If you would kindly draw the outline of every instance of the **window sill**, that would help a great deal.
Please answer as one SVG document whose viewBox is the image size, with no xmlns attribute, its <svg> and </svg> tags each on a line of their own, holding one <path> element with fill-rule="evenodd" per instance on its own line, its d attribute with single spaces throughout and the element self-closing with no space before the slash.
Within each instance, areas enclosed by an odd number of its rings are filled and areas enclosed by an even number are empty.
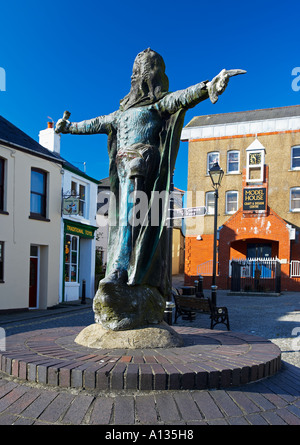
<svg viewBox="0 0 300 445">
<path fill-rule="evenodd" d="M 50 222 L 50 219 L 47 218 L 37 214 L 30 214 L 29 217 L 29 219 L 37 220 L 46 222 Z"/>
<path fill-rule="evenodd" d="M 9 215 L 9 212 L 1 210 L 0 209 L 0 214 L 7 215 Z"/>
</svg>

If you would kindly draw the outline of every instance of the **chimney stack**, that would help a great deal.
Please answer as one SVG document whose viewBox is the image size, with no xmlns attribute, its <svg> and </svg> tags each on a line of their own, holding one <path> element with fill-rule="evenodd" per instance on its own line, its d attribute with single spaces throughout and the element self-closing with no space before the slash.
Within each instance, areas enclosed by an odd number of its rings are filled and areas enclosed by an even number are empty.
<svg viewBox="0 0 300 445">
<path fill-rule="evenodd" d="M 39 143 L 46 148 L 51 151 L 54 152 L 59 155 L 60 153 L 60 139 L 61 135 L 56 133 L 55 132 L 54 126 L 54 122 L 48 121 L 47 124 L 47 128 L 43 130 L 40 131 L 39 136 Z"/>
</svg>

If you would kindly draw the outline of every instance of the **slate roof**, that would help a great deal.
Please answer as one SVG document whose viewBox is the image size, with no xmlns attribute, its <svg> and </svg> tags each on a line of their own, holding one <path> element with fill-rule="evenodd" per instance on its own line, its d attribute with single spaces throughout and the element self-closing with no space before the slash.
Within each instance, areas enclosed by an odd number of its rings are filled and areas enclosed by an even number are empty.
<svg viewBox="0 0 300 445">
<path fill-rule="evenodd" d="M 14 146 L 18 149 L 31 152 L 34 155 L 49 159 L 55 162 L 64 163 L 64 160 L 57 154 L 49 150 L 41 145 L 36 141 L 17 127 L 1 116 L 0 117 L 0 143 L 7 145 Z"/>
<path fill-rule="evenodd" d="M 229 123 L 233 123 L 253 121 L 258 121 L 270 119 L 277 119 L 282 118 L 295 117 L 300 116 L 300 105 L 296 105 L 294 106 L 290 106 L 275 108 L 262 109 L 238 112 L 232 112 L 228 113 L 218 114 L 199 116 L 194 117 L 185 127 L 185 128 L 205 126 L 212 125 L 217 125 Z"/>
<path fill-rule="evenodd" d="M 51 151 L 41 145 L 35 140 L 28 135 L 3 117 L 0 115 L 0 143 L 7 145 L 12 146 L 23 151 L 27 151 L 34 155 L 56 162 L 63 164 L 63 167 L 85 178 L 98 184 L 99 181 L 89 176 L 77 167 L 72 164 L 57 153 Z"/>
</svg>

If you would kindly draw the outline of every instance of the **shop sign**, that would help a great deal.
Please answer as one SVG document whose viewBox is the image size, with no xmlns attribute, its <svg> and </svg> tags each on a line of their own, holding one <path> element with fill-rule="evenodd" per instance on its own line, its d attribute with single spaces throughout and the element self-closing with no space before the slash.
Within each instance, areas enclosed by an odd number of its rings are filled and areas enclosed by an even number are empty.
<svg viewBox="0 0 300 445">
<path fill-rule="evenodd" d="M 251 211 L 249 212 L 258 211 L 266 211 L 267 204 L 266 189 L 267 188 L 262 187 L 256 188 L 252 187 L 254 188 L 244 188 L 243 193 L 243 211 Z"/>
<path fill-rule="evenodd" d="M 86 228 L 82 226 L 76 225 L 66 224 L 66 226 L 65 230 L 67 233 L 71 233 L 75 235 L 81 236 L 87 238 L 93 238 L 94 236 L 94 231 L 95 229 L 90 228 Z"/>
</svg>

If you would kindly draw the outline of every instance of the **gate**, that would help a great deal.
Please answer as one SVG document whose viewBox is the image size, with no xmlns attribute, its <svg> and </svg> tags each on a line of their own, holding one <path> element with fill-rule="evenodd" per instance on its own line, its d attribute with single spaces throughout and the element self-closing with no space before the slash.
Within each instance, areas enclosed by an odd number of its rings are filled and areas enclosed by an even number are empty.
<svg viewBox="0 0 300 445">
<path fill-rule="evenodd" d="M 281 293 L 281 264 L 278 259 L 254 258 L 243 260 L 231 260 L 231 291 L 240 292 L 268 292 Z"/>
</svg>

